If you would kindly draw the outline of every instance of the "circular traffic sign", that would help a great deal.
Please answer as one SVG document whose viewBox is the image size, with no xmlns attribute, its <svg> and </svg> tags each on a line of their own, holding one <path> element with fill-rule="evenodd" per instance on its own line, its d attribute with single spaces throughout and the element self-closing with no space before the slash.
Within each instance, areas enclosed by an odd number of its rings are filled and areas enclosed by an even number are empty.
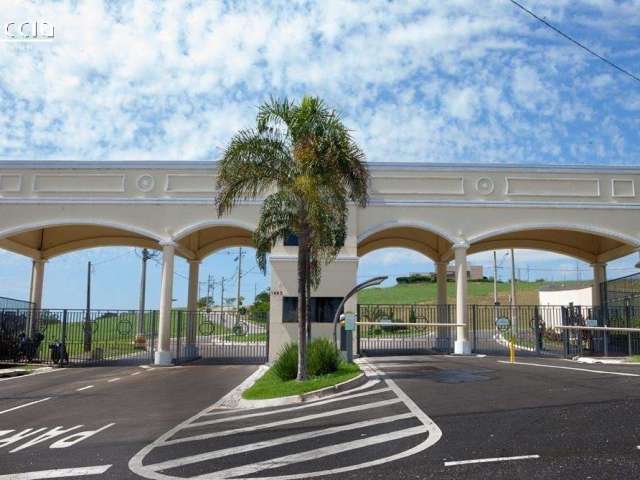
<svg viewBox="0 0 640 480">
<path fill-rule="evenodd" d="M 500 331 L 506 331 L 510 329 L 511 327 L 511 322 L 509 318 L 505 317 L 498 317 L 495 322 L 496 328 Z"/>
</svg>

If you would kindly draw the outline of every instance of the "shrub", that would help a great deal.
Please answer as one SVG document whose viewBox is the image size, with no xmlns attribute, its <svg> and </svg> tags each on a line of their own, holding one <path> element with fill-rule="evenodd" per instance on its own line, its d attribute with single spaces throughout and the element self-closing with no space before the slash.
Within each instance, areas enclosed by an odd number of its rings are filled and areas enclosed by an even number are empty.
<svg viewBox="0 0 640 480">
<path fill-rule="evenodd" d="M 339 351 L 334 347 L 333 342 L 325 338 L 317 338 L 309 344 L 307 352 L 307 371 L 310 376 L 316 376 L 323 375 L 337 371 L 341 360 Z"/>
<path fill-rule="evenodd" d="M 283 346 L 277 359 L 272 366 L 273 373 L 279 378 L 284 381 L 292 380 L 297 377 L 298 349 L 297 344 L 293 343 L 288 343 Z"/>
</svg>

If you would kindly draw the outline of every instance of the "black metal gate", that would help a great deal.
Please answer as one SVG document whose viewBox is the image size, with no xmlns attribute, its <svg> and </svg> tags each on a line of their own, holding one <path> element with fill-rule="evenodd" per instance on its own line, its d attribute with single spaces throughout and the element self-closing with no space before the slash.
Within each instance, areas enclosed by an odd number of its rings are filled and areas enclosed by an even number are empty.
<svg viewBox="0 0 640 480">
<path fill-rule="evenodd" d="M 13 309 L 0 309 L 0 362 L 10 363 L 27 362 L 70 366 L 129 365 L 153 363 L 155 354 L 158 348 L 159 312 L 155 310 L 141 312 L 133 310 Z M 173 362 L 177 363 L 198 360 L 220 363 L 263 363 L 267 361 L 268 343 L 268 314 L 245 312 L 189 312 L 182 310 L 173 310 L 171 316 L 169 341 Z"/>
<path fill-rule="evenodd" d="M 269 328 L 268 313 L 262 312 L 210 311 L 212 312 L 200 311 L 193 312 L 185 311 L 174 311 L 172 317 L 172 352 L 176 363 L 181 363 L 198 359 L 202 361 L 214 363 L 263 363 L 267 361 Z"/>
<path fill-rule="evenodd" d="M 455 321 L 455 305 L 359 305 L 357 334 L 358 344 L 357 349 L 360 354 L 369 355 L 451 353 L 453 349 L 454 332 L 451 326 L 441 326 L 437 324 L 447 324 Z"/>
<path fill-rule="evenodd" d="M 118 365 L 152 363 L 156 346 L 158 315 L 156 311 L 144 311 L 141 316 L 138 311 L 108 310 L 42 309 L 1 309 L 0 314 L 0 362 L 30 362 L 54 364 L 69 366 L 96 365 Z"/>
</svg>

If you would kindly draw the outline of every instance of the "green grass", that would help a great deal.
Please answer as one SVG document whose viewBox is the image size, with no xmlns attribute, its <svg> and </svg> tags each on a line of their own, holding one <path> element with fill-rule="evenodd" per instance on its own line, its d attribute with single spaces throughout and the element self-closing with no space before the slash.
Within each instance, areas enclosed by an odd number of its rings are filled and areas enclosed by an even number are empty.
<svg viewBox="0 0 640 480">
<path fill-rule="evenodd" d="M 437 283 L 420 283 L 418 284 L 400 284 L 390 287 L 379 287 L 366 289 L 358 293 L 358 303 L 363 304 L 435 304 L 437 296 Z M 516 296 L 518 305 L 538 305 L 538 291 L 544 286 L 555 284 L 562 284 L 569 286 L 576 284 L 583 285 L 585 282 L 516 282 Z M 468 304 L 493 304 L 493 282 L 485 282 L 469 281 L 468 286 Z M 509 303 L 510 287 L 509 283 L 498 283 L 498 299 L 503 306 Z M 447 296 L 449 304 L 455 304 L 456 286 L 455 282 L 447 282 Z"/>
<path fill-rule="evenodd" d="M 632 355 L 627 358 L 627 361 L 631 363 L 640 363 L 640 355 Z"/>
<path fill-rule="evenodd" d="M 270 370 L 251 387 L 242 394 L 243 398 L 250 400 L 266 399 L 282 397 L 294 395 L 298 395 L 338 384 L 355 377 L 360 374 L 360 369 L 358 365 L 342 362 L 337 372 L 321 376 L 313 377 L 301 382 L 295 380 L 287 381 L 283 381 Z"/>
</svg>

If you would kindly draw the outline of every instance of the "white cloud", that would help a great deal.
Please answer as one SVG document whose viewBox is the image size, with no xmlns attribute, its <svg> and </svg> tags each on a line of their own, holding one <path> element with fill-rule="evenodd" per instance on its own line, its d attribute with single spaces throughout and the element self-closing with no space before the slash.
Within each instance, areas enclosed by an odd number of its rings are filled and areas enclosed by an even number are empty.
<svg viewBox="0 0 640 480">
<path fill-rule="evenodd" d="M 214 157 L 236 129 L 253 124 L 256 105 L 271 95 L 297 97 L 307 93 L 320 95 L 343 113 L 371 160 L 494 161 L 527 161 L 582 162 L 583 135 L 588 135 L 596 146 L 587 156 L 595 161 L 633 162 L 639 153 L 634 101 L 617 104 L 606 99 L 626 97 L 629 82 L 503 1 L 476 2 L 472 0 L 387 2 L 326 1 L 321 3 L 184 1 L 154 2 L 147 0 L 73 2 L 4 0 L 1 18 L 47 18 L 56 25 L 56 41 L 47 45 L 0 43 L 0 111 L 9 114 L 0 119 L 0 158 L 158 158 L 197 159 Z M 637 2 L 545 0 L 536 3 L 535 10 L 561 26 L 569 21 L 573 32 L 591 36 L 595 46 L 615 50 L 616 58 L 632 58 L 635 47 L 632 27 L 638 18 Z M 601 130 L 601 117 L 615 118 L 615 128 Z"/>
</svg>

